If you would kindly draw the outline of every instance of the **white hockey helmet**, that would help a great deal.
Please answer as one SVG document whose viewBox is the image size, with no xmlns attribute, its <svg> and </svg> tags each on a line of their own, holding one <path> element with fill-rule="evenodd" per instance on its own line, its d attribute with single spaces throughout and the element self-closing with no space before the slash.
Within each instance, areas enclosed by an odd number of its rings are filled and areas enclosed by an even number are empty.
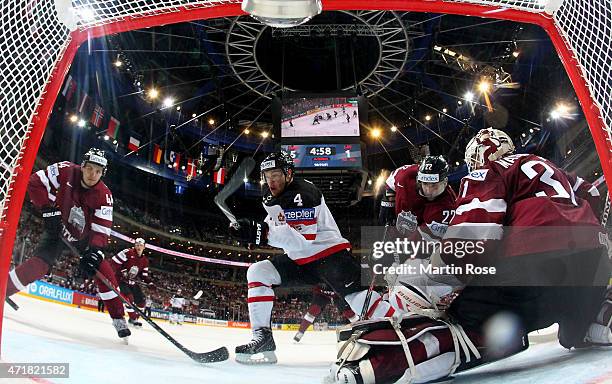
<svg viewBox="0 0 612 384">
<path fill-rule="evenodd" d="M 479 131 L 469 142 L 466 147 L 464 159 L 470 172 L 485 166 L 488 162 L 497 160 L 507 155 L 511 154 L 515 151 L 515 147 L 510 137 L 504 132 L 500 130 L 492 128 L 487 128 Z"/>
<path fill-rule="evenodd" d="M 139 237 L 140 238 L 136 238 L 134 243 L 135 245 L 139 244 L 141 245 L 145 245 L 146 242 L 145 241 L 143 238 Z"/>
</svg>

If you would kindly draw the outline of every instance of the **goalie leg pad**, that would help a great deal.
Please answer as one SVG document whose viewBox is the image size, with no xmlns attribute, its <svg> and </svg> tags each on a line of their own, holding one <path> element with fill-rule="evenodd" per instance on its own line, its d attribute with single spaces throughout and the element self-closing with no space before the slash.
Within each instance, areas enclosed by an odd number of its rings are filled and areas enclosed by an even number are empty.
<svg viewBox="0 0 612 384">
<path fill-rule="evenodd" d="M 354 364 L 368 359 L 375 377 L 375 383 L 390 383 L 402 379 L 401 383 L 423 383 L 452 375 L 461 363 L 482 359 L 477 347 L 467 335 L 461 326 L 440 320 L 436 320 L 421 316 L 411 316 L 400 323 L 390 320 L 357 322 L 338 331 L 338 339 L 341 343 L 337 361 L 338 371 L 346 364 Z"/>
</svg>

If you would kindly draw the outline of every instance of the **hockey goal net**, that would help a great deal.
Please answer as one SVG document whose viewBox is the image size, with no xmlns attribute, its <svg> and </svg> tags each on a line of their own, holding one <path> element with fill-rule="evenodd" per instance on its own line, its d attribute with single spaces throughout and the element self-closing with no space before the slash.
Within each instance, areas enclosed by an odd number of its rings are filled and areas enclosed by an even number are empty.
<svg viewBox="0 0 612 384">
<path fill-rule="evenodd" d="M 7 277 L 15 234 L 27 183 L 49 115 L 78 46 L 90 38 L 130 30 L 172 23 L 242 14 L 238 0 L 7 0 L 1 4 L 0 67 L 2 71 L 0 78 L 0 262 L 0 298 L 4 298 Z M 325 10 L 356 9 L 378 9 L 459 14 L 511 20 L 538 24 L 549 34 L 572 82 L 589 125 L 606 177 L 612 177 L 611 151 L 612 147 L 611 137 L 612 117 L 611 112 L 612 6 L 609 0 L 381 0 L 375 2 L 363 0 L 323 0 Z"/>
</svg>

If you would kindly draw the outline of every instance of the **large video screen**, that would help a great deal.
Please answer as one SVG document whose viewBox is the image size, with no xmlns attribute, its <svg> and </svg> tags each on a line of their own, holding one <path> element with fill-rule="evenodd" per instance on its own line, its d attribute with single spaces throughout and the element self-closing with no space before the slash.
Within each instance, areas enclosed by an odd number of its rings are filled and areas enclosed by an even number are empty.
<svg viewBox="0 0 612 384">
<path fill-rule="evenodd" d="M 359 110 L 357 97 L 317 97 L 313 98 L 291 98 L 282 100 L 281 115 L 281 138 L 310 137 L 337 136 L 354 137 L 359 136 Z"/>
<path fill-rule="evenodd" d="M 308 169 L 319 168 L 358 168 L 362 166 L 362 157 L 360 144 L 302 144 L 298 145 L 282 145 L 282 150 L 286 151 L 293 157 L 296 168 Z"/>
</svg>

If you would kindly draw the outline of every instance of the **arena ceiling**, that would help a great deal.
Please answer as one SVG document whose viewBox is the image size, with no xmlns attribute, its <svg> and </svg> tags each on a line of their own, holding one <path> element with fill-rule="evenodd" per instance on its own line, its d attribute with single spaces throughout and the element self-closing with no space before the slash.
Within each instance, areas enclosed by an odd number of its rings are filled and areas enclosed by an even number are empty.
<svg viewBox="0 0 612 384">
<path fill-rule="evenodd" d="M 363 135 L 365 141 L 369 129 L 397 127 L 399 134 L 387 134 L 369 150 L 371 154 L 429 143 L 433 152 L 449 154 L 452 160 L 461 158 L 465 138 L 481 128 L 492 125 L 506 130 L 516 136 L 531 128 L 540 128 L 551 108 L 561 99 L 575 101 L 572 87 L 546 34 L 535 26 L 500 20 L 442 14 L 380 11 L 334 11 L 321 14 L 305 25 L 288 29 L 276 29 L 265 26 L 247 16 L 196 21 L 137 30 L 107 37 L 105 50 L 110 60 L 120 60 L 126 64 L 115 70 L 132 80 L 137 93 L 147 99 L 147 89 L 154 87 L 164 94 L 171 94 L 182 109 L 182 116 L 187 119 L 194 115 L 228 122 L 222 129 L 239 131 L 248 126 L 270 127 L 271 123 L 270 98 L 294 91 L 316 93 L 352 89 L 365 96 L 369 107 L 368 125 Z M 493 86 L 487 94 L 492 110 L 487 109 L 485 95 L 478 91 L 478 83 L 485 78 Z M 474 100 L 467 100 L 466 92 L 472 92 Z"/>
</svg>

